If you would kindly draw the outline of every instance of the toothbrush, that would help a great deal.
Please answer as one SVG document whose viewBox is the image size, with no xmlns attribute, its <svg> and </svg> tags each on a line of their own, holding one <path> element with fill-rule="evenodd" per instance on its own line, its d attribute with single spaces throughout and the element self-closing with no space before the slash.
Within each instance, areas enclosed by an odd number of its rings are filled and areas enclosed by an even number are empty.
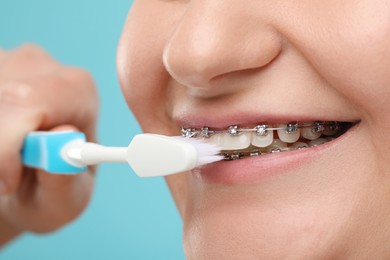
<svg viewBox="0 0 390 260">
<path fill-rule="evenodd" d="M 164 176 L 191 170 L 199 166 L 218 161 L 224 158 L 219 155 L 220 149 L 216 146 L 191 139 L 182 137 L 171 137 L 153 134 L 140 134 L 135 136 L 130 143 L 128 147 L 110 147 L 104 146 L 94 143 L 87 142 L 84 134 L 80 132 L 68 131 L 55 132 L 37 131 L 28 134 L 25 139 L 22 150 L 22 163 L 26 166 L 34 168 L 39 168 L 51 173 L 68 174 L 77 174 L 85 171 L 88 165 L 93 165 L 105 162 L 127 162 L 138 176 L 143 177 L 151 177 Z"/>
</svg>

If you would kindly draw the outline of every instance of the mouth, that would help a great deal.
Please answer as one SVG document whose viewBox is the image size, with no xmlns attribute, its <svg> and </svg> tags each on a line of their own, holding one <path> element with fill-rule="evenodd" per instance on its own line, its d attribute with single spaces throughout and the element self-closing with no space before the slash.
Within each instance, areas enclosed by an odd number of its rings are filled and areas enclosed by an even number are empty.
<svg viewBox="0 0 390 260">
<path fill-rule="evenodd" d="M 305 149 L 321 145 L 333 140 L 339 137 L 349 130 L 357 122 L 341 122 L 333 121 L 329 122 L 323 121 L 315 121 L 301 123 L 295 122 L 276 124 L 260 124 L 253 127 L 240 127 L 237 125 L 233 125 L 224 130 L 221 129 L 217 130 L 207 127 L 203 127 L 199 129 L 193 128 L 182 128 L 182 137 L 202 139 L 204 142 L 213 144 L 221 148 L 221 154 L 225 161 L 241 159 L 268 154 Z"/>
<path fill-rule="evenodd" d="M 302 160 L 315 157 L 317 153 L 338 140 L 358 124 L 360 121 L 312 121 L 302 122 L 294 121 L 296 122 L 274 123 L 264 123 L 242 127 L 238 125 L 232 125 L 226 128 L 219 128 L 215 129 L 210 127 L 183 127 L 181 133 L 183 137 L 199 139 L 204 142 L 213 144 L 220 147 L 223 161 L 208 165 L 195 170 L 196 174 L 209 181 L 227 184 L 238 183 L 255 180 L 269 174 L 277 168 L 299 164 L 303 162 Z M 248 167 L 251 168 L 256 164 L 258 170 L 267 170 L 268 174 L 253 174 L 247 175 L 243 174 Z M 218 174 L 218 172 L 223 172 L 223 174 Z"/>
</svg>

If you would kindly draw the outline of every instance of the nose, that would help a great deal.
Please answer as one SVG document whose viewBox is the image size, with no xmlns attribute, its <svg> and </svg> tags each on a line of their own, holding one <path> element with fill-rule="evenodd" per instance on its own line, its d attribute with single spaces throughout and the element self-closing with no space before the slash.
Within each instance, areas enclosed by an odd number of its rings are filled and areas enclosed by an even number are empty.
<svg viewBox="0 0 390 260">
<path fill-rule="evenodd" d="M 193 88 L 209 88 L 212 80 L 218 77 L 237 72 L 264 67 L 277 57 L 282 48 L 282 38 L 275 28 L 270 25 L 257 13 L 252 15 L 250 9 L 245 7 L 245 2 L 242 8 L 232 8 L 229 4 L 229 0 L 222 1 L 191 1 L 185 13 L 177 23 L 174 33 L 168 40 L 163 52 L 163 61 L 167 70 L 175 80 L 185 86 Z"/>
</svg>

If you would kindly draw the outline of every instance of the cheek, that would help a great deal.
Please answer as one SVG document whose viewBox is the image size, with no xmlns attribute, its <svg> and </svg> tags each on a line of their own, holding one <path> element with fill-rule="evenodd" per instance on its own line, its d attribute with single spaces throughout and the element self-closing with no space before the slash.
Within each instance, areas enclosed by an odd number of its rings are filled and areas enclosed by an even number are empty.
<svg viewBox="0 0 390 260">
<path fill-rule="evenodd" d="M 294 41 L 301 46 L 302 51 L 323 77 L 329 82 L 331 86 L 351 100 L 368 120 L 375 124 L 385 124 L 390 126 L 390 120 L 387 116 L 390 110 L 386 100 L 390 100 L 390 92 L 388 88 L 390 82 L 390 6 L 383 1 L 366 1 L 346 1 L 341 4 L 329 4 L 320 15 L 309 11 L 311 15 L 301 19 L 302 24 L 308 24 L 300 29 L 290 29 L 295 31 L 300 30 L 298 34 L 300 38 L 296 37 Z M 317 15 L 316 20 L 312 15 Z"/>
<path fill-rule="evenodd" d="M 386 132 L 390 127 L 390 107 L 387 102 L 390 98 L 390 5 L 384 1 L 346 1 L 341 5 L 335 5 L 339 9 L 328 10 L 331 16 L 322 16 L 318 14 L 318 19 L 311 17 L 306 18 L 317 23 L 311 23 L 311 29 L 303 28 L 300 34 L 301 38 L 294 40 L 302 46 L 302 51 L 321 75 L 337 91 L 341 93 L 356 106 L 356 110 L 360 111 L 361 117 L 369 130 L 367 138 L 375 148 L 380 165 L 388 169 L 389 165 L 389 157 L 388 148 L 390 144 L 390 137 Z"/>
<path fill-rule="evenodd" d="M 181 13 L 158 1 L 135 1 L 129 14 L 126 22 L 118 48 L 117 59 L 118 74 L 120 82 L 124 95 L 129 106 L 143 129 L 149 132 L 154 132 L 155 123 L 163 121 L 163 125 L 168 120 L 166 110 L 167 98 L 166 93 L 169 86 L 170 78 L 163 65 L 162 60 L 162 53 L 167 39 L 171 34 L 177 17 Z M 159 132 L 163 129 L 158 128 Z"/>
</svg>

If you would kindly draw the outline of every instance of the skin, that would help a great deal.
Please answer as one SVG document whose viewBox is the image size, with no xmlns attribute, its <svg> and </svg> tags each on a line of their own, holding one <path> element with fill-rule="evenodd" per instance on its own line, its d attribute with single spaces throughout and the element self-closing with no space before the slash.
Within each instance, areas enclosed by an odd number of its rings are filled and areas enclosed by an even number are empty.
<svg viewBox="0 0 390 260">
<path fill-rule="evenodd" d="M 205 122 L 220 121 L 227 115 L 256 115 L 259 121 L 268 120 L 267 115 L 276 115 L 282 118 L 313 118 L 344 121 L 361 120 L 360 124 L 342 141 L 310 162 L 257 182 L 233 185 L 217 185 L 198 180 L 194 174 L 181 174 L 165 178 L 184 222 L 184 246 L 187 259 L 388 259 L 390 255 L 388 244 L 390 237 L 390 134 L 390 107 L 387 102 L 390 98 L 390 0 L 304 1 L 244 1 L 191 1 L 135 0 L 125 25 L 118 51 L 118 70 L 122 88 L 129 105 L 144 131 L 177 136 L 181 127 L 175 118 L 191 114 L 204 115 Z M 225 122 L 231 126 L 237 122 Z"/>
<path fill-rule="evenodd" d="M 46 233 L 57 229 L 75 219 L 87 205 L 91 195 L 94 181 L 93 168 L 83 174 L 71 176 L 47 174 L 43 171 L 26 168 L 21 165 L 20 153 L 25 135 L 30 131 L 41 130 L 49 131 L 70 130 L 79 130 L 85 132 L 88 139 L 93 140 L 95 133 L 95 124 L 97 116 L 97 93 L 93 81 L 88 73 L 82 69 L 61 65 L 42 49 L 34 45 L 26 45 L 11 51 L 0 50 L 0 134 L 2 142 L 0 149 L 0 247 L 23 232 Z"/>
</svg>

